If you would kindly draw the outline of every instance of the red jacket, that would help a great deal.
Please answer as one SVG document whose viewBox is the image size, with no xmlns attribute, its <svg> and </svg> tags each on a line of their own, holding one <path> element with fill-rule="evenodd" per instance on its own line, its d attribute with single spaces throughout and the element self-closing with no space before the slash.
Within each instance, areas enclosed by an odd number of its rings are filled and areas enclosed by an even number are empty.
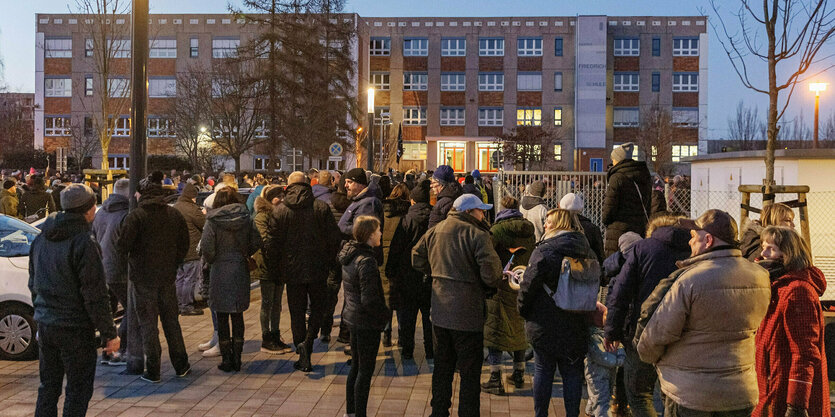
<svg viewBox="0 0 835 417">
<path fill-rule="evenodd" d="M 790 272 L 772 280 L 772 294 L 769 309 L 756 335 L 756 364 L 759 393 L 759 402 L 752 416 L 769 416 L 784 417 L 787 404 L 808 409 L 808 416 L 830 416 L 830 403 L 826 359 L 824 347 L 824 319 L 819 297 L 826 289 L 826 280 L 821 271 L 814 266 L 803 270 Z"/>
</svg>

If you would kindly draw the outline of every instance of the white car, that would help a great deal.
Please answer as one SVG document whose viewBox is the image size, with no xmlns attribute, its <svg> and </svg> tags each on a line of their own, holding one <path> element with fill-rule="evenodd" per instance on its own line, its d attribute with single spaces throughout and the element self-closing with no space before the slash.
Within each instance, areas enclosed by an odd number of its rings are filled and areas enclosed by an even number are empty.
<svg viewBox="0 0 835 417">
<path fill-rule="evenodd" d="M 35 359 L 37 355 L 37 344 L 35 339 L 36 327 L 33 317 L 34 311 L 30 292 L 28 288 L 29 272 L 29 253 L 32 242 L 41 231 L 21 220 L 0 214 L 0 359 L 13 360 Z"/>
</svg>

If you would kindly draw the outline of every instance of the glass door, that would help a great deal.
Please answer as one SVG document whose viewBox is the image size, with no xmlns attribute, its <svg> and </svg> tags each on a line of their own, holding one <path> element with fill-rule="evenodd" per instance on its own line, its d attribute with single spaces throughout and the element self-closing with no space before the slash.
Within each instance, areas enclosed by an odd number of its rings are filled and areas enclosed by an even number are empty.
<svg viewBox="0 0 835 417">
<path fill-rule="evenodd" d="M 439 165 L 448 165 L 452 167 L 454 171 L 459 172 L 465 171 L 465 157 L 466 143 L 462 142 L 439 142 Z"/>
</svg>

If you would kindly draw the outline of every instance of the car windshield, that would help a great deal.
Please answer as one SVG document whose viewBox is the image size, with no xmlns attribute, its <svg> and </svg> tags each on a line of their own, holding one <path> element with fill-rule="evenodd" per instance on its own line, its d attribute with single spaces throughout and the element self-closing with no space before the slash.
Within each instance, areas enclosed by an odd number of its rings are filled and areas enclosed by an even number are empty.
<svg viewBox="0 0 835 417">
<path fill-rule="evenodd" d="M 28 256 L 31 244 L 40 231 L 26 223 L 17 219 L 0 214 L 0 257 L 7 257 Z"/>
</svg>

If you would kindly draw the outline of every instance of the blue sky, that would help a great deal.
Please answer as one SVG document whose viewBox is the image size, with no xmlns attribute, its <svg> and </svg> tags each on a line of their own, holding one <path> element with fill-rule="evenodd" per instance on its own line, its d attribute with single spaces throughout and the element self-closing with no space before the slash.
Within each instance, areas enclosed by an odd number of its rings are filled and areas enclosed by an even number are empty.
<svg viewBox="0 0 835 417">
<path fill-rule="evenodd" d="M 503 1 L 495 0 L 464 1 L 460 0 L 426 0 L 422 1 L 390 0 L 347 0 L 346 11 L 366 16 L 566 16 L 581 14 L 603 14 L 613 16 L 662 16 L 666 15 L 689 16 L 701 15 L 703 10 L 713 17 L 707 0 L 598 0 L 582 1 L 548 0 Z M 75 0 L 0 0 L 0 57 L 5 65 L 2 78 L 12 91 L 34 92 L 34 47 L 35 13 L 66 13 Z M 764 115 L 768 102 L 765 95 L 752 92 L 743 87 L 717 40 L 715 33 L 711 30 L 709 34 L 709 72 L 708 121 L 710 138 L 720 138 L 726 135 L 728 115 L 732 114 L 739 100 L 760 108 L 760 114 Z M 227 10 L 227 0 L 150 0 L 151 13 L 221 13 Z M 809 125 L 812 118 L 813 97 L 805 85 L 793 95 L 791 106 L 785 118 L 789 120 L 802 114 Z M 828 116 L 835 108 L 835 69 L 831 69 L 819 78 L 831 84 L 821 101 L 821 118 Z M 835 61 L 835 38 L 819 57 L 827 56 L 831 66 Z M 764 84 L 767 78 L 764 64 L 753 71 L 753 78 Z M 736 0 L 720 0 L 724 7 L 736 7 Z"/>
</svg>

